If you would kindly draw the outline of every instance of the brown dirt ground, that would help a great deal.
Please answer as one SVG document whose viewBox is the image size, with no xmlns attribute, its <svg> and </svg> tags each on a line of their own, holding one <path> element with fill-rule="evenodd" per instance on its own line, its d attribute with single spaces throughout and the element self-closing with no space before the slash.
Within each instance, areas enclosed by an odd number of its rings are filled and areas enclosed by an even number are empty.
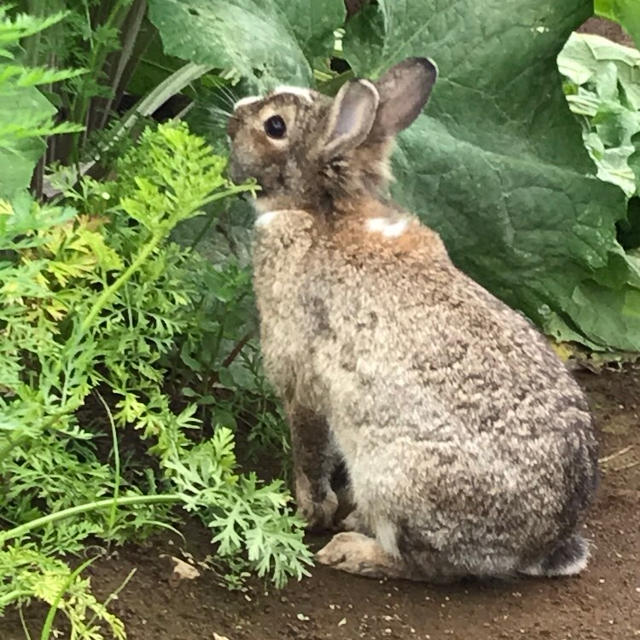
<svg viewBox="0 0 640 640">
<path fill-rule="evenodd" d="M 323 567 L 314 568 L 312 577 L 267 594 L 260 583 L 244 593 L 227 591 L 217 586 L 211 572 L 175 585 L 170 580 L 171 568 L 164 554 L 180 555 L 179 543 L 165 538 L 143 546 L 128 545 L 90 568 L 96 592 L 103 599 L 119 586 L 133 568 L 137 571 L 111 608 L 126 621 L 129 640 L 279 640 L 287 638 L 305 640 L 405 639 L 436 640 L 542 639 L 547 640 L 629 640 L 640 637 L 640 366 L 620 372 L 577 373 L 578 379 L 588 393 L 602 442 L 603 474 L 598 499 L 588 521 L 587 534 L 594 542 L 594 557 L 587 571 L 577 578 L 474 582 L 444 586 L 373 580 L 351 576 Z M 188 552 L 198 561 L 211 552 L 206 532 L 193 525 L 187 527 Z M 0 640 L 24 640 L 16 615 L 11 613 L 0 624 Z M 25 612 L 35 638 L 44 612 L 36 607 Z M 311 547 L 318 548 L 324 540 L 310 537 Z"/>
</svg>

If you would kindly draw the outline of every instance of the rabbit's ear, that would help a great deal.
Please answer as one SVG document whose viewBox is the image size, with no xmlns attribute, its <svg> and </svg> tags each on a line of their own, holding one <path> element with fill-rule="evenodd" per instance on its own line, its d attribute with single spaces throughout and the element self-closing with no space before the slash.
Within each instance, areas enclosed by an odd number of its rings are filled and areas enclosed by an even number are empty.
<svg viewBox="0 0 640 640">
<path fill-rule="evenodd" d="M 375 83 L 380 97 L 380 103 L 375 121 L 371 131 L 371 139 L 391 137 L 411 124 L 417 117 L 429 99 L 434 84 L 437 76 L 437 68 L 433 62 L 426 58 L 412 57 L 399 63 L 390 69 Z"/>
<path fill-rule="evenodd" d="M 367 137 L 376 118 L 376 112 L 379 102 L 378 92 L 374 84 L 366 80 L 353 80 L 344 84 L 334 99 L 329 114 L 325 141 L 322 151 L 323 157 L 328 160 L 361 144 Z"/>
</svg>

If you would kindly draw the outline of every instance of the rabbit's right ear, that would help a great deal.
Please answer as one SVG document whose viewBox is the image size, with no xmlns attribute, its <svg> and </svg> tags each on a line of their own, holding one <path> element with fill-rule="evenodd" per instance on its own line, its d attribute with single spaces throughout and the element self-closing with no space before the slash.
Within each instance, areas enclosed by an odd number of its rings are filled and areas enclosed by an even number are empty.
<svg viewBox="0 0 640 640">
<path fill-rule="evenodd" d="M 379 102 L 379 95 L 375 85 L 367 80 L 351 80 L 343 85 L 334 100 L 329 113 L 325 138 L 322 153 L 324 159 L 329 160 L 360 145 L 368 136 L 374 123 Z"/>
</svg>

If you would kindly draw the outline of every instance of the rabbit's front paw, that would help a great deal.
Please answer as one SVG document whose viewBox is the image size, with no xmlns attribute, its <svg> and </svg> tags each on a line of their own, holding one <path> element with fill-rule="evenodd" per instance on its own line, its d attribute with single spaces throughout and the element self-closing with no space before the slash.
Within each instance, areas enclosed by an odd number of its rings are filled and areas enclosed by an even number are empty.
<svg viewBox="0 0 640 640">
<path fill-rule="evenodd" d="M 323 491 L 325 497 L 321 500 L 314 500 L 311 492 L 308 488 L 308 482 L 298 483 L 296 489 L 296 498 L 298 509 L 298 515 L 306 521 L 308 530 L 324 530 L 332 528 L 334 517 L 338 507 L 338 499 L 335 493 L 330 487 Z"/>
</svg>

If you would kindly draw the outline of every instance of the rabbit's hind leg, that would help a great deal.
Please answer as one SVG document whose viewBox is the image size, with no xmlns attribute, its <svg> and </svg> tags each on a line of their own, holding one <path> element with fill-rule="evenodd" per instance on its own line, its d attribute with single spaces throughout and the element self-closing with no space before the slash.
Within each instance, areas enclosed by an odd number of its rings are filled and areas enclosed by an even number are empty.
<svg viewBox="0 0 640 640">
<path fill-rule="evenodd" d="M 395 578 L 410 577 L 410 573 L 403 560 L 388 553 L 382 548 L 375 538 L 353 531 L 337 533 L 315 556 L 318 562 L 340 570 L 359 575 L 376 578 L 389 577 Z"/>
</svg>

